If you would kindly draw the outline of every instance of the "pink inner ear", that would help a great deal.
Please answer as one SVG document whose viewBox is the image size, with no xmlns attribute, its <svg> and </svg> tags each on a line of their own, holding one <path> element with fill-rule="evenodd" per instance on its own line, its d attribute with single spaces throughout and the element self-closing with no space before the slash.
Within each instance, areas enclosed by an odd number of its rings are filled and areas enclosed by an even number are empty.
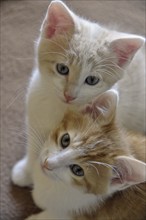
<svg viewBox="0 0 146 220">
<path fill-rule="evenodd" d="M 89 105 L 85 106 L 87 107 L 81 112 L 84 114 L 89 114 L 93 120 L 96 120 L 100 113 L 100 112 L 97 107 L 93 104 Z"/>
<path fill-rule="evenodd" d="M 90 114 L 90 116 L 93 112 L 93 108 L 91 106 L 87 105 L 85 108 L 85 109 L 82 110 L 82 113 L 85 114 Z"/>
<path fill-rule="evenodd" d="M 120 166 L 120 170 L 115 168 L 113 171 L 114 173 L 114 175 L 111 181 L 111 184 L 115 185 L 116 184 L 122 184 L 128 181 L 130 181 L 129 177 L 130 179 L 130 177 L 126 169 L 124 169 L 121 167 Z"/>
<path fill-rule="evenodd" d="M 114 50 L 118 56 L 118 64 L 120 67 L 124 65 L 129 59 L 132 59 L 132 56 L 135 51 L 135 47 L 134 49 L 133 45 L 128 45 L 126 49 L 126 51 L 124 51 L 119 48 L 115 48 Z"/>
<path fill-rule="evenodd" d="M 52 2 L 48 9 L 44 24 L 45 32 L 47 38 L 51 38 L 56 35 L 59 34 L 61 34 L 70 30 L 71 27 L 74 27 L 74 22 L 70 13 L 67 8 L 62 4 L 64 3 L 58 2 Z"/>
<path fill-rule="evenodd" d="M 46 35 L 47 35 L 47 38 L 52 38 L 55 34 L 55 30 L 56 32 L 55 28 L 51 27 L 48 27 Z"/>
<path fill-rule="evenodd" d="M 55 15 L 54 17 L 54 14 L 50 12 L 49 18 L 50 17 L 49 25 L 47 27 L 46 33 L 48 38 L 50 38 L 55 34 L 56 28 L 55 28 L 57 24 L 57 19 Z"/>
<path fill-rule="evenodd" d="M 63 16 L 57 17 L 52 13 L 50 16 L 50 19 L 49 24 L 47 28 L 46 33 L 48 38 L 52 38 L 55 34 L 64 33 L 62 32 L 67 31 L 67 29 L 69 26 L 65 20 L 65 18 Z"/>
<path fill-rule="evenodd" d="M 111 47 L 112 49 L 115 53 L 118 59 L 117 64 L 121 67 L 125 65 L 126 63 L 130 62 L 137 51 L 142 45 L 142 42 L 144 42 L 140 39 L 125 38 L 124 40 L 124 38 L 122 39 L 115 40 L 111 43 Z"/>
</svg>

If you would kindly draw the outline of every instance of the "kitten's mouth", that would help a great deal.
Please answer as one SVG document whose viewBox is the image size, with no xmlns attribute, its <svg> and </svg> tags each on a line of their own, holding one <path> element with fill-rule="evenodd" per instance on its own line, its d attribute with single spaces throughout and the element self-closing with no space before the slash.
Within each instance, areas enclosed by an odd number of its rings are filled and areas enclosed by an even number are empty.
<svg viewBox="0 0 146 220">
<path fill-rule="evenodd" d="M 74 103 L 74 99 L 73 101 L 67 101 L 66 99 L 62 98 L 61 97 L 61 101 L 66 104 L 70 105 Z"/>
<path fill-rule="evenodd" d="M 49 178 L 50 178 L 56 181 L 61 180 L 58 176 L 57 174 L 56 176 L 56 172 L 55 174 L 54 169 L 49 168 L 47 164 L 44 162 L 42 164 L 41 162 L 41 167 L 44 174 L 46 176 Z"/>
<path fill-rule="evenodd" d="M 73 101 L 68 101 L 64 100 L 64 103 L 69 104 L 73 104 Z"/>
<path fill-rule="evenodd" d="M 44 175 L 48 178 L 50 178 L 56 180 L 58 179 L 56 175 L 55 174 L 53 169 L 50 169 L 43 164 L 41 164 L 41 168 Z"/>
</svg>

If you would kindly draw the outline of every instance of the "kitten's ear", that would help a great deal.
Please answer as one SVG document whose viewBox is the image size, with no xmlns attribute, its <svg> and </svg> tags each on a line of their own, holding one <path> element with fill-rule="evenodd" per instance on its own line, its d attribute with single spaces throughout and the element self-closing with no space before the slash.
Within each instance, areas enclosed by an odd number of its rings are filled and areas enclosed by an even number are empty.
<svg viewBox="0 0 146 220">
<path fill-rule="evenodd" d="M 110 43 L 110 47 L 111 51 L 115 54 L 117 59 L 116 61 L 118 66 L 123 67 L 128 65 L 131 61 L 137 51 L 141 48 L 145 41 L 146 40 L 142 37 L 138 36 L 134 37 L 130 37 L 131 35 L 129 37 L 125 37 L 118 39 L 114 40 Z"/>
<path fill-rule="evenodd" d="M 111 184 L 113 186 L 120 190 L 128 187 L 132 185 L 138 184 L 146 181 L 146 163 L 143 162 L 134 158 L 127 156 L 119 156 L 116 158 L 116 162 L 114 166 L 113 173 L 114 173 Z"/>
<path fill-rule="evenodd" d="M 51 38 L 59 34 L 61 34 L 70 31 L 74 28 L 73 14 L 69 9 L 62 1 L 56 0 L 51 2 L 48 8 L 46 16 L 42 25 L 41 29 L 42 33 L 44 31 L 46 39 L 47 38 Z"/>
<path fill-rule="evenodd" d="M 102 94 L 94 100 L 93 101 L 92 103 L 87 105 L 83 110 L 84 115 L 85 114 L 89 114 L 94 120 L 97 120 L 97 122 L 102 124 L 105 125 L 110 123 L 115 117 L 116 108 L 118 100 L 118 93 L 114 90 L 109 90 Z"/>
</svg>

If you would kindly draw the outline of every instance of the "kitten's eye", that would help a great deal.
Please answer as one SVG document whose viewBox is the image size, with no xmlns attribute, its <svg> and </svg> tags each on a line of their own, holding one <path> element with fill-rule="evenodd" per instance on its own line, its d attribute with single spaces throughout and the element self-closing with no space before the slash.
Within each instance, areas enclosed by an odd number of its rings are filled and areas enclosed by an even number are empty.
<svg viewBox="0 0 146 220">
<path fill-rule="evenodd" d="M 71 165 L 70 164 L 70 169 L 74 175 L 79 176 L 84 176 L 84 170 L 79 166 L 75 164 Z"/>
<path fill-rule="evenodd" d="M 59 64 L 58 65 L 57 63 L 56 68 L 59 74 L 64 75 L 68 75 L 69 73 L 69 69 L 65 64 L 61 63 Z"/>
<path fill-rule="evenodd" d="M 99 82 L 99 78 L 95 76 L 89 76 L 85 79 L 85 83 L 89 85 L 95 85 Z"/>
<path fill-rule="evenodd" d="M 69 146 L 70 142 L 70 137 L 68 133 L 67 133 L 63 135 L 61 139 L 61 144 L 62 148 L 65 148 Z"/>
</svg>

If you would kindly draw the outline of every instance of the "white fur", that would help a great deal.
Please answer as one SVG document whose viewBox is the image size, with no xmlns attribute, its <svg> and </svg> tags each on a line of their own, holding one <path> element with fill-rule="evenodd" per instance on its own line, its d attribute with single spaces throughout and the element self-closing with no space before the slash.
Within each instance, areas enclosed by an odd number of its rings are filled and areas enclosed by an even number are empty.
<svg viewBox="0 0 146 220">
<path fill-rule="evenodd" d="M 129 66 L 122 80 L 121 80 L 117 83 L 120 99 L 117 114 L 118 112 L 118 117 L 121 121 L 124 126 L 129 129 L 144 133 L 146 132 L 146 123 L 145 119 L 146 109 L 146 74 L 145 69 L 146 71 L 145 60 L 145 48 L 143 47 L 142 49 L 138 51 L 133 60 Z"/>
<path fill-rule="evenodd" d="M 117 83 L 116 88 L 118 89 L 120 98 L 118 113 L 118 117 L 126 127 L 140 131 L 144 131 L 145 97 L 145 74 L 144 70 L 145 66 L 144 59 L 144 49 L 139 50 L 123 76 L 123 74 L 119 68 L 119 72 L 113 73 L 117 76 L 107 74 L 104 80 L 102 79 L 105 74 L 106 62 L 100 67 L 92 65 L 92 63 L 87 64 L 87 61 L 92 55 L 94 58 L 96 53 L 97 63 L 102 61 L 103 53 L 107 60 L 110 56 L 112 54 L 108 52 L 106 45 L 110 41 L 118 36 L 125 35 L 114 31 L 111 31 L 101 27 L 97 24 L 82 19 L 75 15 L 72 17 L 76 22 L 76 29 L 81 33 L 74 36 L 70 43 L 70 50 L 68 55 L 75 53 L 79 51 L 78 55 L 82 64 L 79 80 L 74 85 L 70 85 L 67 88 L 67 92 L 72 95 L 76 95 L 77 97 L 70 105 L 64 102 L 64 97 L 65 77 L 56 73 L 54 76 L 48 73 L 48 64 L 42 62 L 41 64 L 37 61 L 38 64 L 33 72 L 30 82 L 27 95 L 27 120 L 29 137 L 28 135 L 28 148 L 26 168 L 23 170 L 29 170 L 30 174 L 33 163 L 36 157 L 35 153 L 38 146 L 42 145 L 51 130 L 59 124 L 67 108 L 77 108 L 90 101 L 96 96 L 112 87 L 117 80 L 123 77 L 123 79 Z M 101 80 L 97 86 L 90 86 L 83 83 L 86 77 L 90 75 L 91 71 L 93 76 L 94 75 L 98 76 Z M 18 170 L 20 165 L 16 164 L 12 174 L 14 182 L 19 185 L 20 178 Z M 47 47 L 48 41 L 44 38 L 39 38 L 39 51 Z M 66 62 L 62 56 L 57 62 Z M 29 183 L 31 180 L 27 180 L 23 182 Z M 77 60 L 75 58 L 74 63 L 76 64 Z M 80 45 L 76 43 L 80 41 Z M 97 54 L 97 50 L 101 51 Z M 125 36 L 129 36 L 126 33 Z M 54 67 L 53 66 L 55 72 L 55 65 Z"/>
<path fill-rule="evenodd" d="M 64 169 L 66 168 L 61 169 L 59 174 L 59 168 L 56 172 L 56 177 L 50 174 L 48 174 L 48 176 L 44 174 L 40 166 L 40 162 L 36 161 L 34 170 L 33 175 L 33 177 L 35 185 L 34 184 L 33 198 L 38 207 L 43 208 L 41 209 L 46 210 L 49 214 L 48 218 L 65 219 L 69 219 L 70 215 L 74 212 L 79 212 L 82 210 L 86 210 L 90 213 L 91 206 L 93 208 L 97 205 L 98 199 L 95 195 L 91 194 L 87 194 L 76 188 L 71 185 L 69 175 L 70 177 L 69 168 Z M 60 180 L 59 178 L 60 175 Z"/>
<path fill-rule="evenodd" d="M 127 128 L 134 129 L 144 133 L 145 93 L 145 74 L 144 49 L 140 49 L 123 75 L 120 70 L 114 74 L 116 74 L 116 78 L 107 74 L 107 81 L 102 79 L 105 73 L 106 63 L 101 67 L 94 66 L 92 63 L 88 64 L 88 60 L 91 56 L 96 57 L 97 61 L 101 62 L 104 53 L 108 59 L 110 57 L 110 53 L 106 47 L 117 35 L 121 36 L 121 34 L 117 32 L 108 30 L 101 27 L 97 24 L 84 20 L 73 14 L 73 19 L 76 24 L 76 30 L 80 31 L 80 35 L 75 35 L 70 43 L 70 50 L 68 55 L 75 54 L 77 58 L 76 52 L 79 51 L 79 57 L 82 64 L 79 79 L 76 84 L 69 85 L 66 89 L 69 95 L 73 95 L 77 96 L 77 99 L 73 101 L 70 105 L 64 102 L 64 94 L 65 78 L 56 73 L 53 77 L 48 72 L 46 64 L 42 62 L 41 66 L 37 59 L 37 64 L 30 81 L 27 96 L 27 121 L 29 137 L 28 138 L 28 146 L 27 155 L 25 159 L 14 166 L 12 173 L 12 179 L 14 183 L 20 186 L 25 186 L 34 183 L 35 187 L 33 194 L 34 199 L 38 206 L 49 209 L 50 217 L 66 216 L 67 215 L 66 210 L 72 210 L 72 208 L 78 208 L 83 206 L 88 207 L 91 202 L 92 206 L 96 200 L 94 196 L 89 195 L 86 200 L 84 194 L 68 185 L 68 187 L 62 183 L 61 188 L 57 181 L 51 181 L 43 174 L 38 165 L 38 157 L 45 141 L 48 136 L 50 131 L 59 124 L 67 108 L 73 108 L 78 109 L 84 104 L 90 101 L 98 95 L 111 88 L 119 79 L 124 78 L 116 84 L 120 98 L 118 113 L 118 117 Z M 98 85 L 94 87 L 87 85 L 83 83 L 87 76 L 92 74 L 97 76 L 101 79 Z M 39 42 L 39 50 L 47 48 L 47 40 L 40 37 Z M 68 64 L 68 60 L 60 56 L 56 62 Z M 56 216 L 54 216 L 55 208 L 56 203 L 60 205 L 59 212 L 56 211 Z M 44 189 L 48 190 L 47 198 Z M 74 64 L 76 64 L 78 60 L 74 60 Z M 32 179 L 32 173 L 34 173 L 33 182 Z M 101 49 L 99 54 L 95 53 Z M 75 47 L 78 51 L 73 51 Z M 46 215 L 46 213 L 41 215 L 42 217 Z M 50 184 L 51 190 L 48 189 Z M 36 163 L 34 167 L 34 162 Z"/>
</svg>

